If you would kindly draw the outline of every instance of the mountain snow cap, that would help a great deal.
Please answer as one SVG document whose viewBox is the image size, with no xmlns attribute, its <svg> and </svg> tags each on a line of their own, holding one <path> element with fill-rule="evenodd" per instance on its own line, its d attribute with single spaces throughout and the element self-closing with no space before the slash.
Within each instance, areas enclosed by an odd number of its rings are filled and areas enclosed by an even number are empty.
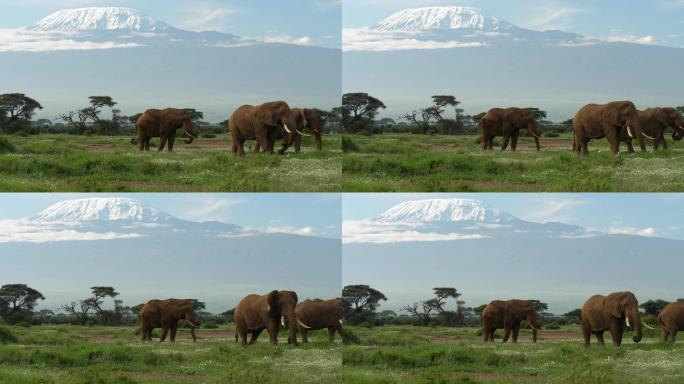
<svg viewBox="0 0 684 384">
<path fill-rule="evenodd" d="M 516 220 L 516 218 L 510 215 L 489 207 L 481 201 L 470 199 L 430 199 L 426 200 L 409 201 L 396 205 L 372 220 L 377 222 L 390 223 L 418 223 L 441 222 L 476 222 L 490 224 L 500 224 Z"/>
<path fill-rule="evenodd" d="M 469 29 L 487 32 L 500 32 L 515 27 L 511 24 L 492 16 L 485 15 L 479 8 L 463 6 L 454 6 L 452 7 L 432 7 L 414 8 L 402 10 L 393 14 L 381 22 L 376 28 L 380 30 L 391 31 L 419 31 L 439 29 L 444 30 Z"/>
<path fill-rule="evenodd" d="M 120 31 L 143 32 L 163 32 L 174 28 L 154 18 L 145 15 L 132 8 L 118 7 L 90 7 L 88 8 L 66 9 L 58 11 L 42 19 L 36 23 L 28 27 L 29 30 L 38 31 L 76 32 L 91 31 Z"/>
<path fill-rule="evenodd" d="M 88 199 L 67 200 L 59 202 L 45 209 L 29 219 L 33 221 L 71 223 L 75 224 L 93 222 L 127 222 L 150 223 L 159 223 L 174 219 L 170 216 L 161 212 L 154 208 L 150 207 L 138 200 L 129 198 L 86 198 Z"/>
</svg>

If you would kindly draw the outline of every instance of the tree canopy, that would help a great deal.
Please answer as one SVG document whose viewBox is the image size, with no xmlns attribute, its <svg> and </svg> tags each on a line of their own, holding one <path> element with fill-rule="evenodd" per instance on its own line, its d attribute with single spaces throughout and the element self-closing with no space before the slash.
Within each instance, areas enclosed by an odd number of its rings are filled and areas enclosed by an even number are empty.
<svg viewBox="0 0 684 384">
<path fill-rule="evenodd" d="M 355 310 L 366 310 L 375 311 L 379 305 L 379 301 L 386 301 L 387 299 L 383 293 L 374 289 L 367 285 L 350 285 L 344 287 L 342 293 L 342 298 L 344 302 L 352 305 Z"/>
</svg>

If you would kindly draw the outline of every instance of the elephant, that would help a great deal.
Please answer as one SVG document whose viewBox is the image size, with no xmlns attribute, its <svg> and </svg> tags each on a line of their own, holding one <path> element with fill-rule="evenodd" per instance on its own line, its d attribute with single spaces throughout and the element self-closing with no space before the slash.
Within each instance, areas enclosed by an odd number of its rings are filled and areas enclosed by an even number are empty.
<svg viewBox="0 0 684 384">
<path fill-rule="evenodd" d="M 611 333 L 614 346 L 620 346 L 622 342 L 625 326 L 629 327 L 633 325 L 635 334 L 632 339 L 635 343 L 639 343 L 642 338 L 642 325 L 648 328 L 650 327 L 642 323 L 637 300 L 635 296 L 632 292 L 627 291 L 612 293 L 606 296 L 600 295 L 595 295 L 591 297 L 586 301 L 581 309 L 581 323 L 585 349 L 590 347 L 590 337 L 592 333 L 596 336 L 599 346 L 604 344 L 603 333 L 607 330 Z"/>
<path fill-rule="evenodd" d="M 302 138 L 304 136 L 311 136 L 303 132 L 309 127 L 312 132 L 316 141 L 316 146 L 318 151 L 322 151 L 322 132 L 321 125 L 315 110 L 311 109 L 302 109 L 296 108 L 292 110 L 302 117 L 297 117 L 297 127 L 294 132 L 288 134 L 282 129 L 278 131 L 276 139 L 283 139 L 283 146 L 279 152 L 280 153 L 284 153 L 290 146 L 294 146 L 296 153 L 300 153 Z M 261 146 L 257 141 L 254 151 L 259 152 Z"/>
<path fill-rule="evenodd" d="M 487 305 L 481 314 L 481 320 L 483 328 L 484 342 L 493 342 L 496 329 L 503 328 L 505 331 L 503 339 L 503 343 L 507 342 L 512 332 L 512 339 L 513 343 L 517 343 L 519 331 L 523 320 L 526 320 L 532 330 L 534 344 L 537 340 L 537 332 L 539 328 L 535 306 L 533 302 L 525 300 L 510 300 L 506 301 L 498 300 L 494 300 Z"/>
<path fill-rule="evenodd" d="M 592 139 L 600 139 L 605 137 L 608 141 L 613 154 L 619 154 L 619 142 L 636 137 L 639 143 L 642 152 L 646 151 L 643 134 L 637 110 L 634 104 L 629 101 L 616 101 L 605 104 L 589 104 L 583 107 L 578 111 L 573 119 L 574 140 L 573 151 L 579 154 L 588 155 L 588 142 Z"/>
<path fill-rule="evenodd" d="M 183 299 L 174 299 L 160 300 L 154 299 L 147 302 L 141 309 L 139 313 L 139 317 L 141 326 L 141 335 L 142 341 L 151 341 L 152 330 L 157 327 L 162 327 L 162 332 L 160 342 L 165 341 L 168 332 L 170 329 L 170 341 L 175 343 L 176 332 L 177 332 L 179 320 L 185 320 L 191 327 L 191 335 L 194 343 L 196 340 L 195 328 L 200 326 L 200 324 L 195 315 L 192 301 Z"/>
<path fill-rule="evenodd" d="M 247 334 L 251 333 L 250 345 L 255 343 L 261 332 L 266 329 L 269 335 L 271 345 L 276 345 L 278 336 L 281 326 L 285 326 L 285 317 L 289 321 L 289 343 L 297 344 L 296 334 L 297 330 L 297 324 L 295 310 L 298 300 L 297 292 L 289 291 L 282 291 L 274 290 L 265 295 L 260 295 L 252 294 L 243 298 L 235 309 L 234 315 L 234 319 L 236 326 L 236 334 L 235 339 L 237 343 L 239 337 L 243 346 L 247 346 Z"/>
<path fill-rule="evenodd" d="M 665 130 L 671 126 L 674 130 L 672 136 L 673 141 L 680 141 L 684 136 L 684 123 L 680 114 L 676 109 L 669 107 L 660 107 L 658 108 L 651 108 L 638 112 L 642 133 L 654 141 L 653 148 L 654 151 L 658 150 L 660 143 L 663 144 L 664 149 L 667 149 L 668 145 L 664 137 Z M 635 152 L 631 140 L 627 140 L 628 152 Z"/>
<path fill-rule="evenodd" d="M 228 126 L 231 133 L 232 141 L 232 149 L 233 153 L 240 156 L 244 156 L 244 142 L 247 140 L 256 140 L 259 147 L 264 151 L 273 154 L 275 142 L 279 134 L 294 134 L 295 130 L 298 125 L 297 121 L 303 119 L 302 115 L 292 110 L 286 102 L 282 101 L 274 101 L 262 104 L 258 106 L 244 105 L 236 109 L 230 117 L 228 122 Z M 288 147 L 285 147 L 278 152 L 282 155 Z M 282 129 L 284 133 L 279 132 Z"/>
<path fill-rule="evenodd" d="M 177 130 L 182 128 L 189 137 L 184 143 L 188 144 L 192 143 L 195 136 L 192 127 L 191 113 L 183 109 L 169 108 L 164 110 L 152 109 L 146 110 L 140 117 L 136 123 L 137 135 L 131 141 L 132 144 L 138 144 L 140 152 L 149 150 L 149 145 L 151 137 L 160 137 L 158 152 L 162 151 L 168 141 L 168 151 L 172 153 Z"/>
<path fill-rule="evenodd" d="M 334 341 L 335 332 L 341 334 L 342 326 L 342 299 L 334 299 L 325 301 L 315 301 L 307 300 L 297 305 L 295 310 L 295 314 L 297 318 L 299 334 L 301 334 L 303 343 L 308 343 L 308 330 L 318 330 L 327 328 L 330 342 Z"/>
<path fill-rule="evenodd" d="M 505 109 L 497 108 L 492 108 L 482 118 L 479 124 L 481 131 L 482 150 L 493 150 L 493 141 L 496 136 L 503 136 L 503 142 L 501 150 L 504 151 L 508 147 L 509 139 L 511 143 L 511 150 L 516 151 L 518 139 L 521 130 L 526 129 L 531 133 L 534 138 L 536 149 L 540 150 L 539 136 L 540 136 L 537 123 L 532 112 L 529 110 L 518 108 L 509 108 Z"/>
<path fill-rule="evenodd" d="M 674 344 L 676 335 L 679 330 L 684 330 L 684 301 L 678 301 L 669 304 L 661 310 L 658 316 L 658 319 L 661 329 L 664 342 L 670 340 Z"/>
</svg>

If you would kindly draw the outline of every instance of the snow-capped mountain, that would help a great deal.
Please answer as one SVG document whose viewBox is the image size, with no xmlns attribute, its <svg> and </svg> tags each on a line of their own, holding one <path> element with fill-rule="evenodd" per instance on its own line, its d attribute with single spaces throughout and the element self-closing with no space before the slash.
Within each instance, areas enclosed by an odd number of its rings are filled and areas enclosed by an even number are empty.
<svg viewBox="0 0 684 384">
<path fill-rule="evenodd" d="M 80 224 L 97 221 L 135 222 L 144 223 L 162 223 L 172 221 L 173 217 L 147 205 L 138 200 L 129 198 L 90 198 L 86 199 L 66 200 L 57 203 L 43 210 L 37 214 L 29 218 L 29 220 L 39 222 L 56 222 L 72 224 Z"/>
<path fill-rule="evenodd" d="M 486 32 L 503 32 L 517 27 L 498 18 L 484 14 L 481 10 L 473 7 L 465 7 L 457 6 L 455 7 L 430 7 L 407 9 L 397 12 L 385 19 L 376 26 L 377 30 L 392 31 L 422 31 L 439 29 L 446 30 L 465 29 L 476 30 Z"/>
<path fill-rule="evenodd" d="M 28 30 L 47 32 L 53 31 L 64 32 L 72 32 L 93 31 L 97 30 L 160 33 L 177 30 L 173 27 L 152 17 L 143 14 L 131 8 L 117 7 L 87 7 L 89 8 L 67 9 L 58 11 L 40 20 L 27 28 Z"/>
<path fill-rule="evenodd" d="M 408 201 L 395 206 L 375 218 L 374 221 L 382 223 L 419 223 L 442 222 L 464 222 L 464 221 L 485 223 L 490 224 L 501 224 L 516 221 L 515 217 L 492 208 L 480 201 L 471 199 L 427 199 L 429 200 Z"/>
</svg>

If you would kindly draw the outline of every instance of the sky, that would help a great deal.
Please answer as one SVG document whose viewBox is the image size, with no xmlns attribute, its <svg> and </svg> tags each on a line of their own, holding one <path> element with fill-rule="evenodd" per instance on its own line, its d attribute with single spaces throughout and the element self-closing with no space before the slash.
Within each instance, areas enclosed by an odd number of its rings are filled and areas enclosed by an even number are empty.
<svg viewBox="0 0 684 384">
<path fill-rule="evenodd" d="M 340 22 L 341 14 L 340 0 L 261 0 L 257 2 L 248 0 L 114 0 L 62 0 L 58 2 L 45 0 L 0 0 L 0 29 L 12 29 L 27 26 L 55 11 L 67 8 L 102 6 L 117 6 L 134 8 L 178 28 L 195 31 L 212 30 L 234 34 L 242 37 L 263 39 L 267 38 L 290 40 L 308 38 L 311 45 L 339 48 L 341 44 Z"/>
<path fill-rule="evenodd" d="M 192 193 L 176 193 L 172 194 L 160 193 L 74 194 L 49 193 L 51 194 L 0 194 L 0 220 L 16 220 L 31 216 L 55 203 L 69 199 L 101 197 L 124 197 L 135 198 L 157 209 L 182 219 L 199 222 L 213 220 L 249 228 L 262 229 L 290 228 L 299 230 L 310 227 L 312 235 L 331 238 L 340 238 L 340 196 L 335 194 L 241 193 L 232 194 Z"/>
<path fill-rule="evenodd" d="M 393 13 L 406 8 L 433 6 L 472 6 L 480 8 L 489 15 L 498 17 L 521 27 L 535 30 L 558 29 L 591 37 L 606 39 L 610 37 L 627 37 L 642 38 L 651 36 L 654 43 L 671 46 L 684 47 L 684 0 L 642 0 L 628 3 L 618 0 L 605 0 L 600 2 L 588 0 L 469 0 L 465 1 L 453 0 L 343 0 L 343 28 L 357 28 L 376 24 Z"/>
<path fill-rule="evenodd" d="M 585 227 L 594 230 L 630 233 L 684 240 L 684 194 L 598 193 L 567 194 L 559 193 L 548 194 L 540 193 L 484 193 L 450 194 L 433 193 L 425 194 L 409 194 L 393 193 L 391 194 L 345 194 L 343 198 L 343 220 L 362 220 L 371 218 L 404 201 L 437 198 L 464 198 L 480 200 L 494 208 L 524 220 L 535 222 L 558 222 Z"/>
</svg>

